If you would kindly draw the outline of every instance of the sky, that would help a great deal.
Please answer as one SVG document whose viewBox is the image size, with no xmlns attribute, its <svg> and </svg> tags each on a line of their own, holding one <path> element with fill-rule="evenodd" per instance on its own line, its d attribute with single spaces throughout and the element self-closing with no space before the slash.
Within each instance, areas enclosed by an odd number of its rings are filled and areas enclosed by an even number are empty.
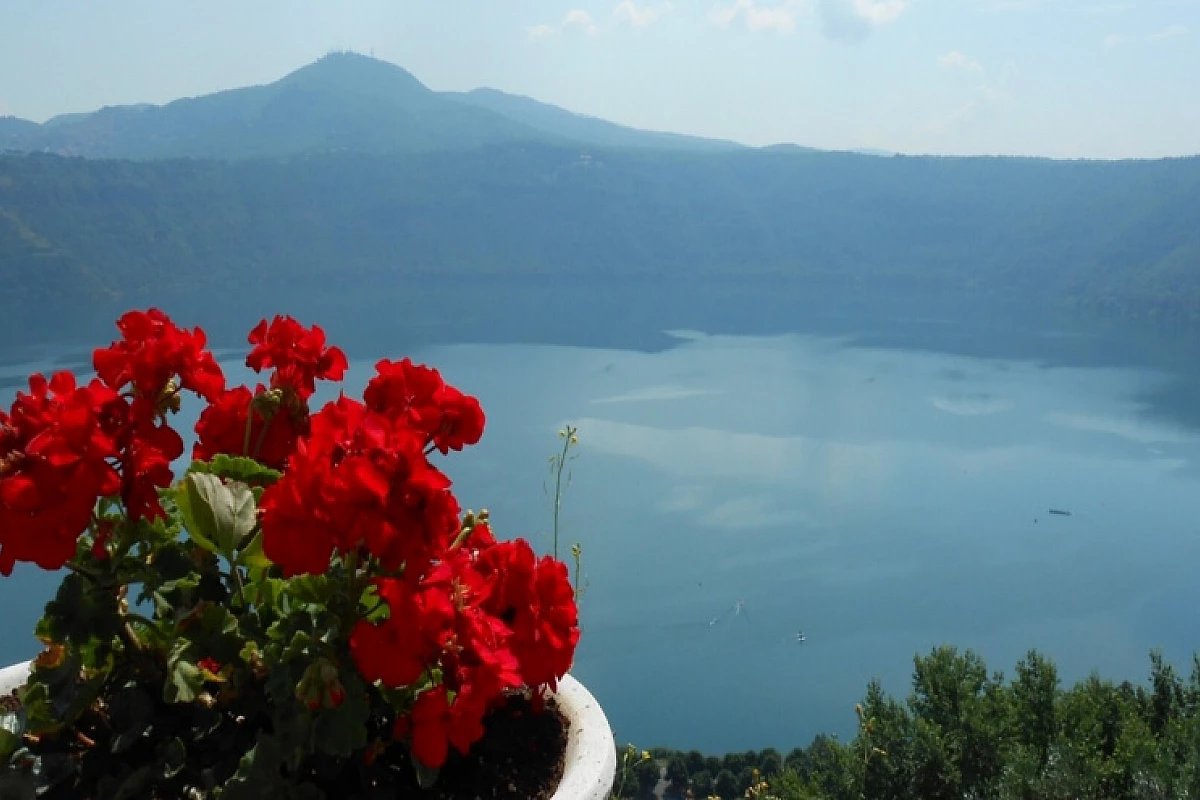
<svg viewBox="0 0 1200 800">
<path fill-rule="evenodd" d="M 754 145 L 788 142 L 827 149 L 874 148 L 912 153 L 1037 155 L 1064 158 L 1142 158 L 1200 154 L 1200 0 L 534 0 L 35 0 L 0 0 L 0 113 L 40 121 L 61 113 L 129 103 L 158 102 L 274 80 L 332 50 L 349 49 L 400 64 L 436 91 L 489 86 L 632 126 L 732 139 Z"/>
</svg>

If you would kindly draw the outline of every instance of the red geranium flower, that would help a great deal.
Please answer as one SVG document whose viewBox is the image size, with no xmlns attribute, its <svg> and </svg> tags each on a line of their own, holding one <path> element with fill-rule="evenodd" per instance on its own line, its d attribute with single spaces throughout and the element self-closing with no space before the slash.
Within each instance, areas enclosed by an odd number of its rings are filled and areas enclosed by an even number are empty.
<svg viewBox="0 0 1200 800">
<path fill-rule="evenodd" d="M 307 400 L 315 391 L 315 379 L 341 381 L 348 366 L 346 356 L 338 347 L 326 347 L 324 330 L 318 326 L 306 328 L 292 318 L 276 315 L 269 325 L 264 318 L 249 335 L 248 342 L 254 346 L 246 360 L 246 365 L 257 372 L 272 366 L 275 370 L 271 383 L 273 388 L 289 389 L 302 400 Z"/>
<path fill-rule="evenodd" d="M 394 729 L 396 739 L 410 736 L 413 755 L 427 767 L 438 768 L 444 765 L 451 745 L 464 754 L 483 734 L 482 721 L 489 703 L 469 686 L 460 689 L 451 704 L 445 686 L 436 686 L 421 693 L 417 698 L 409 715 L 398 719 Z"/>
<path fill-rule="evenodd" d="M 363 545 L 391 571 L 403 565 L 414 574 L 420 574 L 431 559 L 445 550 L 458 530 L 458 505 L 449 490 L 450 481 L 426 462 L 419 435 L 372 412 L 344 396 L 326 406 L 312 418 L 310 434 L 299 442 L 282 479 L 267 489 L 261 503 L 265 554 L 289 575 L 325 572 L 332 549 L 344 552 Z"/>
<path fill-rule="evenodd" d="M 117 400 L 115 393 L 97 381 L 79 389 L 72 374 L 60 371 L 48 382 L 41 374 L 30 377 L 30 394 L 18 393 L 9 416 L 0 411 L 0 574 L 9 575 L 16 561 L 30 561 L 48 570 L 60 569 L 75 553 L 77 539 L 88 526 L 98 497 L 116 494 L 120 488 L 119 476 L 107 460 L 116 452 L 114 442 L 101 424 L 100 409 Z"/>
<path fill-rule="evenodd" d="M 414 590 L 409 583 L 400 579 L 382 578 L 375 581 L 378 593 L 389 609 L 389 617 L 377 625 L 365 620 L 357 622 L 350 635 L 351 654 L 363 678 L 371 683 L 378 681 L 391 688 L 403 687 L 417 681 L 436 659 L 444 645 L 454 619 L 454 609 L 444 592 L 428 589 Z"/>
<path fill-rule="evenodd" d="M 480 440 L 485 424 L 484 414 L 477 400 L 446 384 L 437 370 L 414 363 L 407 358 L 399 362 L 384 359 L 376 364 L 377 375 L 368 384 L 363 395 L 365 404 L 370 408 L 392 419 L 401 421 L 425 435 L 427 443 L 431 443 L 444 454 L 450 449 L 459 450 Z"/>
<path fill-rule="evenodd" d="M 93 362 L 97 375 L 106 385 L 118 391 L 131 383 L 138 395 L 157 403 L 172 378 L 178 375 L 181 388 L 192 391 L 211 402 L 221 393 L 225 384 L 223 373 L 210 352 L 205 350 L 206 336 L 200 328 L 189 331 L 177 327 L 167 315 L 157 309 L 145 311 L 131 311 L 122 316 L 117 324 L 124 338 L 94 352 Z"/>
<path fill-rule="evenodd" d="M 481 552 L 478 561 L 480 571 L 490 583 L 489 591 L 481 604 L 485 609 L 507 623 L 514 633 L 510 645 L 520 664 L 521 675 L 528 686 L 556 685 L 558 678 L 569 670 L 579 636 L 577 608 L 566 565 L 548 556 L 538 560 L 526 541 L 519 539 L 508 542 L 500 542 Z"/>
<path fill-rule="evenodd" d="M 216 454 L 251 456 L 266 466 L 281 471 L 296 446 L 297 439 L 309 430 L 307 412 L 297 413 L 292 405 L 283 405 L 275 410 L 268 422 L 258 407 L 253 409 L 253 418 L 247 438 L 247 419 L 251 412 L 254 399 L 266 390 L 260 383 L 253 393 L 243 386 L 226 391 L 202 412 L 195 427 L 197 438 L 192 457 L 197 460 L 209 460 Z M 250 452 L 245 451 L 248 437 Z"/>
</svg>

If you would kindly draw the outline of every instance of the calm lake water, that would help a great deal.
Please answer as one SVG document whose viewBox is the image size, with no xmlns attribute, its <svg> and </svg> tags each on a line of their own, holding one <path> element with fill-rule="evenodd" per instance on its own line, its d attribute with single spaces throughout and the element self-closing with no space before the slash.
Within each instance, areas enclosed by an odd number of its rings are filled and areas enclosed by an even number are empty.
<svg viewBox="0 0 1200 800">
<path fill-rule="evenodd" d="M 1006 670 L 1034 646 L 1054 657 L 1068 681 L 1096 670 L 1115 678 L 1144 679 L 1151 647 L 1186 668 L 1196 641 L 1200 433 L 1180 420 L 1190 415 L 1147 405 L 1146 397 L 1179 397 L 1179 376 L 1161 370 L 1067 365 L 1058 360 L 1006 360 L 864 344 L 862 340 L 810 335 L 735 337 L 677 330 L 657 352 L 524 344 L 427 345 L 378 355 L 408 355 L 440 368 L 450 381 L 481 399 L 489 418 L 483 443 L 445 462 L 464 507 L 488 507 L 500 533 L 550 548 L 551 503 L 543 489 L 559 426 L 577 424 L 581 442 L 563 504 L 562 550 L 582 542 L 587 589 L 581 604 L 584 631 L 574 672 L 600 697 L 621 740 L 713 751 L 805 744 L 819 731 L 853 735 L 853 706 L 874 676 L 896 693 L 906 693 L 914 654 L 945 641 L 978 650 L 993 668 Z M 0 586 L 0 662 L 30 657 L 38 650 L 29 633 L 56 578 L 23 566 Z M 0 399 L 6 403 L 26 373 L 80 358 L 65 348 L 27 364 L 11 357 L 0 368 Z M 357 393 L 371 373 L 374 358 L 354 361 L 346 390 Z M 236 354 L 227 360 L 232 379 L 242 379 Z"/>
</svg>

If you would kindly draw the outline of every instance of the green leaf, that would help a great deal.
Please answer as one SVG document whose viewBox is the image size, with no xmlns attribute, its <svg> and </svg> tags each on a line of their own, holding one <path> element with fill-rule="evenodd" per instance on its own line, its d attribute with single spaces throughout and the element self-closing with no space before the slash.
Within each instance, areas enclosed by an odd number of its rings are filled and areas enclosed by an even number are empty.
<svg viewBox="0 0 1200 800">
<path fill-rule="evenodd" d="M 190 466 L 189 473 L 202 473 L 216 475 L 225 479 L 237 481 L 251 485 L 268 485 L 275 482 L 281 477 L 281 473 L 262 464 L 251 458 L 218 454 L 207 462 L 195 461 Z"/>
<path fill-rule="evenodd" d="M 64 577 L 53 600 L 47 603 L 43 617 L 36 626 L 36 633 L 41 638 L 60 643 L 69 644 L 81 651 L 85 649 L 101 658 L 113 639 L 117 636 L 121 625 L 117 598 L 114 592 L 98 588 L 88 580 L 72 572 Z M 89 667 L 101 666 L 94 663 L 84 663 Z M 101 647 L 92 651 L 97 644 Z"/>
<path fill-rule="evenodd" d="M 198 512 L 193 510 L 190 498 L 189 484 L 186 479 L 178 484 L 175 491 L 175 502 L 179 515 L 193 542 L 209 552 L 216 552 L 218 548 L 211 538 L 210 529 L 204 526 L 202 519 L 198 517 L 198 513 L 204 513 L 202 508 Z"/>
<path fill-rule="evenodd" d="M 274 564 L 265 555 L 263 549 L 263 535 L 260 530 L 254 536 L 250 543 L 238 553 L 237 564 L 253 569 L 263 569 L 268 568 Z"/>
<path fill-rule="evenodd" d="M 38 784 L 37 775 L 31 767 L 33 761 L 32 757 L 23 758 L 19 754 L 14 760 L 0 769 L 0 800 L 36 800 Z M 16 763 L 19 758 L 22 763 Z"/>
<path fill-rule="evenodd" d="M 283 747 L 275 737 L 267 734 L 260 733 L 255 746 L 242 757 L 236 771 L 223 786 L 220 793 L 221 800 L 270 800 L 278 796 L 276 789 L 282 781 L 281 774 L 284 757 Z"/>
<path fill-rule="evenodd" d="M 440 770 L 436 768 L 429 767 L 424 764 L 410 751 L 410 759 L 417 777 L 418 783 L 421 788 L 427 790 L 433 787 L 437 780 Z"/>
<path fill-rule="evenodd" d="M 203 688 L 204 678 L 200 669 L 187 658 L 190 648 L 190 642 L 180 640 L 175 646 L 168 660 L 169 674 L 163 692 L 164 701 L 168 703 L 191 703 Z"/>
<path fill-rule="evenodd" d="M 174 777 L 186 766 L 187 758 L 187 750 L 182 740 L 176 737 L 158 745 L 156 754 L 162 778 L 169 780 Z"/>
<path fill-rule="evenodd" d="M 112 796 L 114 800 L 133 800 L 146 795 L 153 785 L 154 781 L 154 771 L 152 765 L 143 765 L 129 774 L 121 783 Z"/>
<path fill-rule="evenodd" d="M 366 688 L 362 680 L 352 673 L 344 673 L 339 675 L 345 695 L 341 704 L 334 708 L 321 711 L 317 717 L 316 732 L 316 744 L 321 751 L 338 758 L 347 759 L 366 746 L 368 739 L 367 724 L 370 718 L 371 710 Z"/>
<path fill-rule="evenodd" d="M 301 575 L 288 580 L 287 589 L 287 594 L 303 603 L 326 604 L 338 587 L 325 575 Z"/>
<path fill-rule="evenodd" d="M 38 775 L 39 781 L 38 796 L 42 795 L 76 774 L 77 768 L 73 759 L 66 753 L 49 752 L 39 756 L 34 770 Z"/>
<path fill-rule="evenodd" d="M 256 507 L 253 494 L 248 485 L 235 481 L 225 484 L 219 476 L 198 472 L 188 474 L 182 483 L 183 490 L 177 498 L 187 529 L 202 547 L 219 552 L 231 560 L 238 545 L 254 528 Z"/>
<path fill-rule="evenodd" d="M 117 755 L 127 750 L 139 739 L 148 733 L 154 720 L 155 710 L 153 701 L 148 693 L 134 685 L 120 690 L 113 695 L 109 702 L 109 721 L 114 734 L 111 743 L 112 752 Z"/>
<path fill-rule="evenodd" d="M 71 652 L 57 667 L 35 666 L 22 694 L 22 702 L 27 714 L 28 733 L 39 734 L 56 731 L 73 723 L 97 698 L 108 676 L 106 671 L 99 671 L 86 680 L 82 676 L 83 661 L 77 653 Z"/>
</svg>

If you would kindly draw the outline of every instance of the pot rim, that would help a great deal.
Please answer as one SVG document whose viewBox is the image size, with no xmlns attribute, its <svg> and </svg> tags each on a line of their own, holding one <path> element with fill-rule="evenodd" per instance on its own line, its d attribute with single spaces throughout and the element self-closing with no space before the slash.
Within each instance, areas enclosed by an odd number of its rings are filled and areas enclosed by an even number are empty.
<svg viewBox="0 0 1200 800">
<path fill-rule="evenodd" d="M 581 682 L 568 674 L 559 681 L 554 697 L 568 725 L 568 742 L 564 756 L 565 766 L 563 777 L 551 800 L 606 800 L 613 784 L 617 765 L 615 741 L 610 725 L 600 704 Z"/>
</svg>

